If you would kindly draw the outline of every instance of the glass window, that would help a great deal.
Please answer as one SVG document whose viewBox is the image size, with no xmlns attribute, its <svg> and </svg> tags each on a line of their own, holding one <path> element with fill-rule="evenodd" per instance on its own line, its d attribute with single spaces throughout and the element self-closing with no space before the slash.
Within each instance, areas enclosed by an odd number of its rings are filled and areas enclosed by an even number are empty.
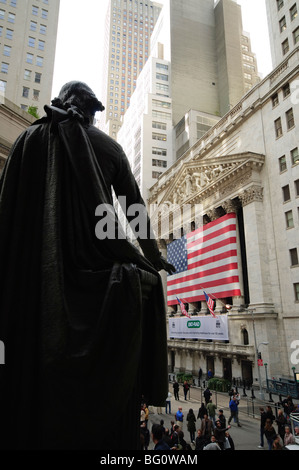
<svg viewBox="0 0 299 470">
<path fill-rule="evenodd" d="M 295 296 L 295 300 L 298 301 L 299 301 L 299 283 L 295 283 L 294 286 Z"/>
<path fill-rule="evenodd" d="M 298 257 L 298 252 L 297 248 L 292 248 L 294 249 L 290 249 L 289 252 L 290 252 L 291 266 L 295 266 L 299 264 Z"/>
<path fill-rule="evenodd" d="M 272 107 L 274 107 L 278 105 L 279 104 L 278 93 L 275 93 L 272 97 Z"/>
<path fill-rule="evenodd" d="M 294 223 L 293 214 L 292 210 L 285 212 L 286 223 L 286 227 L 289 228 L 294 228 Z"/>
<path fill-rule="evenodd" d="M 28 45 L 29 47 L 33 47 L 34 49 L 35 45 L 35 38 L 31 37 L 29 37 L 28 41 Z"/>
<path fill-rule="evenodd" d="M 282 188 L 283 196 L 283 201 L 286 202 L 290 200 L 290 190 L 289 185 L 287 185 Z"/>
<path fill-rule="evenodd" d="M 296 17 L 298 13 L 297 12 L 297 5 L 296 3 L 291 7 L 290 12 L 290 16 L 292 22 Z"/>
<path fill-rule="evenodd" d="M 299 157 L 298 148 L 296 148 L 292 150 L 291 153 L 292 164 L 295 164 L 299 162 Z"/>
<path fill-rule="evenodd" d="M 279 22 L 280 32 L 283 32 L 286 28 L 286 19 L 284 15 Z"/>
<path fill-rule="evenodd" d="M 293 32 L 293 37 L 294 45 L 298 43 L 299 41 L 299 27 L 297 27 Z"/>
<path fill-rule="evenodd" d="M 31 71 L 29 70 L 25 70 L 24 73 L 24 80 L 30 80 L 31 78 Z"/>
<path fill-rule="evenodd" d="M 29 88 L 27 87 L 23 87 L 22 97 L 28 98 L 29 96 Z"/>
<path fill-rule="evenodd" d="M 294 127 L 295 125 L 293 111 L 292 107 L 290 110 L 286 112 L 287 128 L 288 130 Z"/>
<path fill-rule="evenodd" d="M 284 42 L 283 40 L 282 46 L 282 50 L 283 54 L 284 55 L 289 52 L 289 42 L 287 38 Z"/>
<path fill-rule="evenodd" d="M 282 136 L 282 127 L 281 118 L 277 118 L 279 119 L 275 120 L 274 124 L 275 128 L 275 132 L 276 138 L 278 138 Z"/>
<path fill-rule="evenodd" d="M 294 184 L 295 186 L 295 192 L 296 196 L 299 196 L 299 179 L 295 180 Z"/>
<path fill-rule="evenodd" d="M 12 40 L 13 38 L 13 30 L 7 29 L 6 32 L 6 39 Z"/>
<path fill-rule="evenodd" d="M 2 62 L 1 65 L 1 72 L 7 74 L 8 72 L 9 64 L 7 63 Z"/>
<path fill-rule="evenodd" d="M 286 158 L 287 157 L 283 156 L 279 158 L 279 164 L 280 172 L 285 171 L 287 168 Z"/>
<path fill-rule="evenodd" d="M 26 56 L 26 62 L 32 64 L 33 64 L 33 56 L 34 58 L 33 54 L 29 53 L 27 53 Z"/>
<path fill-rule="evenodd" d="M 3 51 L 3 55 L 6 56 L 8 56 L 8 58 L 11 54 L 11 48 L 12 50 L 11 46 L 4 45 Z"/>
</svg>

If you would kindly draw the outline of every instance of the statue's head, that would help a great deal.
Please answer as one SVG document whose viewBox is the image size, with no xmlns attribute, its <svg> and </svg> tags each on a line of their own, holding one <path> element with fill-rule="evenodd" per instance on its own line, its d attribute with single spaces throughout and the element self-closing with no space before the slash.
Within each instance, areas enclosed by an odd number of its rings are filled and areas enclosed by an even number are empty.
<svg viewBox="0 0 299 470">
<path fill-rule="evenodd" d="M 87 117 L 93 117 L 97 111 L 103 111 L 105 108 L 88 85 L 82 82 L 76 81 L 72 81 L 65 84 L 61 89 L 58 98 L 56 98 L 51 102 L 55 106 L 62 107 L 66 110 L 73 106 L 81 110 L 83 114 Z"/>
</svg>

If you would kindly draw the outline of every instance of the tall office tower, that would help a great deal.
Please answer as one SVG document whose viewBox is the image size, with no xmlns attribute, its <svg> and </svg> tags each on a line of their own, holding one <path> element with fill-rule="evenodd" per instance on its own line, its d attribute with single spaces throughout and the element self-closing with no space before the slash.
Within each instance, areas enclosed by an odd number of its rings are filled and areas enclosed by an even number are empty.
<svg viewBox="0 0 299 470">
<path fill-rule="evenodd" d="M 1 58 L 0 81 L 0 94 L 26 111 L 29 106 L 35 106 L 40 112 L 44 105 L 50 101 L 51 95 L 56 43 L 60 0 L 0 0 L 0 52 Z"/>
<path fill-rule="evenodd" d="M 266 0 L 267 14 L 269 32 L 271 49 L 272 62 L 273 68 L 278 66 L 290 52 L 299 45 L 299 18 L 298 14 L 299 2 L 294 0 Z"/>
<path fill-rule="evenodd" d="M 106 26 L 103 74 L 105 78 L 103 86 L 102 100 L 106 108 L 105 112 L 101 114 L 100 122 L 101 128 L 114 138 L 121 126 L 122 117 L 129 106 L 131 97 L 135 89 L 137 78 L 149 56 L 150 52 L 150 38 L 158 17 L 161 10 L 161 5 L 155 2 L 148 0 L 110 0 L 107 12 L 106 21 Z"/>
</svg>

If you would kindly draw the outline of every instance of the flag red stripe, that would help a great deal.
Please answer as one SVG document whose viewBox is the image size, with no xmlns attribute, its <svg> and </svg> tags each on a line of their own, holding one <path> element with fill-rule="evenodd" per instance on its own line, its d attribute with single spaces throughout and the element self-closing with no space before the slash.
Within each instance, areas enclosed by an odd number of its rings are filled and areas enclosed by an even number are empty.
<svg viewBox="0 0 299 470">
<path fill-rule="evenodd" d="M 204 242 L 211 240 L 224 234 L 232 231 L 235 232 L 236 230 L 236 224 L 232 224 L 221 228 L 220 229 L 205 235 L 198 237 L 196 240 L 188 242 L 188 248 L 193 248 L 198 245 L 202 244 Z"/>
<path fill-rule="evenodd" d="M 201 227 L 200 227 L 194 231 L 187 234 L 187 238 L 189 238 L 195 235 L 195 234 L 199 234 L 200 232 L 204 232 L 209 229 L 212 228 L 220 223 L 224 223 L 226 221 L 230 219 L 232 219 L 236 220 L 236 215 L 235 213 L 231 213 L 224 216 Z"/>
<path fill-rule="evenodd" d="M 239 277 L 237 276 L 230 276 L 232 277 L 227 277 L 223 279 L 219 279 L 201 284 L 197 284 L 196 282 L 192 285 L 181 288 L 177 287 L 177 289 L 173 290 L 169 290 L 169 295 L 174 295 L 174 293 L 177 295 L 186 293 L 198 289 L 198 290 L 205 289 L 207 290 L 212 287 L 224 285 L 234 283 L 238 283 L 239 281 Z"/>
<path fill-rule="evenodd" d="M 237 250 L 229 250 L 231 251 L 226 251 L 226 252 L 211 256 L 202 260 L 197 261 L 193 263 L 188 264 L 188 269 L 192 269 L 198 267 L 203 266 L 212 262 L 214 262 L 235 256 L 237 256 Z"/>
<path fill-rule="evenodd" d="M 212 244 L 204 248 L 200 249 L 187 255 L 188 260 L 200 255 L 204 254 L 222 247 L 227 245 L 229 244 L 236 243 L 236 237 L 230 237 L 214 244 Z"/>
<path fill-rule="evenodd" d="M 238 263 L 231 263 L 226 265 L 198 272 L 196 274 L 186 275 L 184 277 L 175 279 L 171 281 L 171 280 L 167 282 L 167 286 L 171 286 L 179 283 L 184 282 L 190 281 L 194 279 L 197 279 L 205 277 L 211 275 L 224 272 L 235 269 L 238 269 Z"/>
<path fill-rule="evenodd" d="M 236 296 L 240 296 L 241 294 L 239 289 L 234 289 L 236 290 L 232 290 L 221 292 L 216 292 L 212 294 L 216 299 L 227 298 L 227 297 Z M 205 300 L 204 296 L 202 295 L 195 295 L 197 296 L 188 297 L 184 297 L 184 301 L 187 303 L 192 302 L 202 301 Z M 169 300 L 166 305 L 176 305 L 177 301 L 173 299 L 174 300 Z"/>
</svg>

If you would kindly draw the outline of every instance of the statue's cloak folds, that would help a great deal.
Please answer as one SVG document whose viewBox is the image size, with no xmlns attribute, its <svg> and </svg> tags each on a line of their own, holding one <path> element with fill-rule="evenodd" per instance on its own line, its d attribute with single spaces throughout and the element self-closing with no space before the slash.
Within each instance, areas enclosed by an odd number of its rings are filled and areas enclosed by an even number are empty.
<svg viewBox="0 0 299 470">
<path fill-rule="evenodd" d="M 1 422 L 0 449 L 44 449 L 48 448 L 83 449 L 134 449 L 138 444 L 139 433 L 140 393 L 145 396 L 150 405 L 163 406 L 167 395 L 167 358 L 165 309 L 160 276 L 149 261 L 127 240 L 98 240 L 95 235 L 95 208 L 101 204 L 113 204 L 110 190 L 107 186 L 94 149 L 78 114 L 46 106 L 47 115 L 23 132 L 13 146 L 0 179 L 0 339 L 5 345 L 5 364 L 0 366 L 0 412 Z"/>
</svg>

